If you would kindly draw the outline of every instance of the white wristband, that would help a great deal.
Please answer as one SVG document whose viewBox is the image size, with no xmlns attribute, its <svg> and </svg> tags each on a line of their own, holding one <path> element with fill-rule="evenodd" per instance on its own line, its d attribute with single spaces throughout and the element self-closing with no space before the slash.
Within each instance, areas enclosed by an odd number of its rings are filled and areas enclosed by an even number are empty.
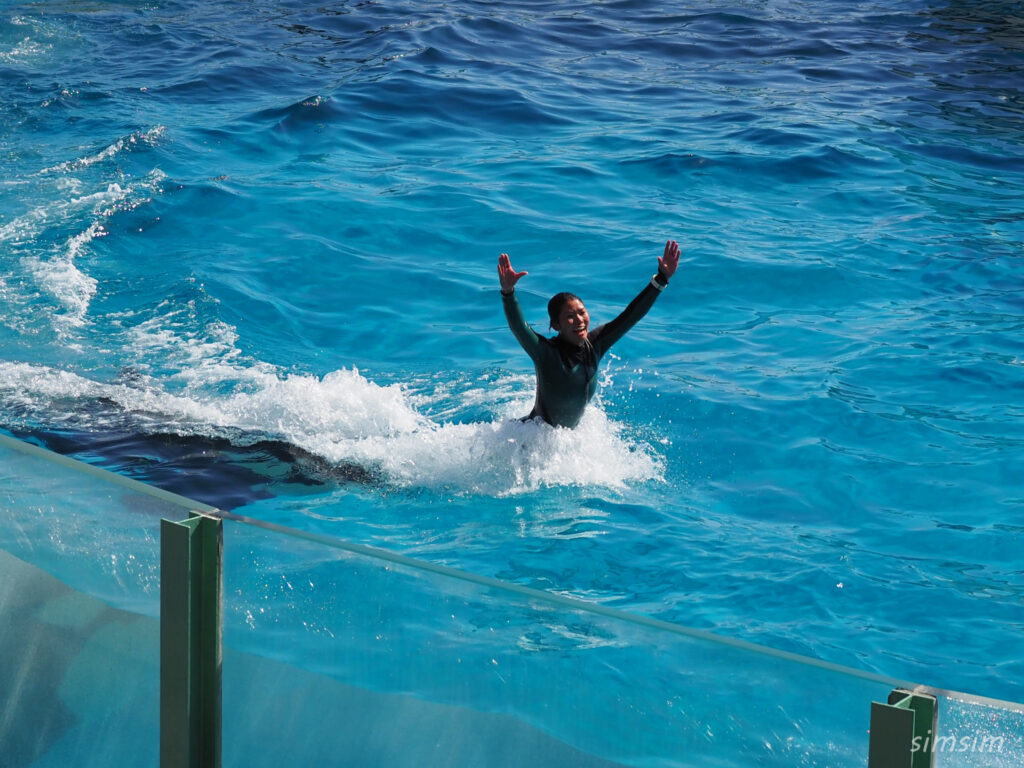
<svg viewBox="0 0 1024 768">
<path fill-rule="evenodd" d="M 655 275 L 650 280 L 650 285 L 656 288 L 659 292 L 663 291 L 667 284 L 663 285 L 658 282 Z"/>
</svg>

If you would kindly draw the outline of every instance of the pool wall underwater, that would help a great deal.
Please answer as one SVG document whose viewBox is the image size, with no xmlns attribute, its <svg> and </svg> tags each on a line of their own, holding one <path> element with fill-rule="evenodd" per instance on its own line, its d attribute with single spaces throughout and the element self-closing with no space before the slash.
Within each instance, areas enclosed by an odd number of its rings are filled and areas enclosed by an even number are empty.
<svg viewBox="0 0 1024 768">
<path fill-rule="evenodd" d="M 286 760 L 318 765 L 459 766 L 864 766 L 868 755 L 870 703 L 909 683 L 789 654 L 357 545 L 224 514 L 223 766 L 275 766 Z M 160 519 L 180 520 L 193 511 L 218 514 L 208 507 L 0 435 L 0 687 L 6 699 L 0 725 L 0 765 L 7 767 L 158 765 L 160 736 Z M 1024 706 L 930 689 L 940 700 L 938 766 L 1019 766 L 1023 758 Z"/>
</svg>

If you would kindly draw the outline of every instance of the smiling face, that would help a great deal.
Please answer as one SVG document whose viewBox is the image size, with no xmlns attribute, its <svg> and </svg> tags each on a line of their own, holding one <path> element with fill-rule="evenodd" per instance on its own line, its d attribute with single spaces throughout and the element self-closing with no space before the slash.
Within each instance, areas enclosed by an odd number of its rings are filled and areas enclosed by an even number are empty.
<svg viewBox="0 0 1024 768">
<path fill-rule="evenodd" d="M 561 308 L 556 322 L 552 323 L 552 328 L 558 332 L 558 337 L 577 346 L 582 346 L 587 338 L 589 326 L 589 315 L 583 303 L 578 299 L 574 298 L 568 300 Z"/>
</svg>

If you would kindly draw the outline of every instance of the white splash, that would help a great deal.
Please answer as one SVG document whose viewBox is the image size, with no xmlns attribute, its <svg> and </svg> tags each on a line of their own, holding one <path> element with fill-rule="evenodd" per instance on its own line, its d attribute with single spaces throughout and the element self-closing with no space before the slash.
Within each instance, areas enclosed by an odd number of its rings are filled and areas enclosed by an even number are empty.
<svg viewBox="0 0 1024 768">
<path fill-rule="evenodd" d="M 611 421 L 597 408 L 590 408 L 576 429 L 553 428 L 545 424 L 512 420 L 464 424 L 447 423 L 396 434 L 383 441 L 368 439 L 322 446 L 320 452 L 330 458 L 352 460 L 364 465 L 381 467 L 392 481 L 400 484 L 455 492 L 497 496 L 518 494 L 552 486 L 578 485 L 620 488 L 629 483 L 661 477 L 661 464 L 650 451 L 623 438 L 620 426 Z"/>
<path fill-rule="evenodd" d="M 34 41 L 29 37 L 25 37 L 8 50 L 0 50 L 0 62 L 8 64 L 15 64 L 37 58 L 42 54 L 48 51 L 52 50 L 52 44 L 44 44 Z M 16 19 L 13 23 L 17 23 Z"/>
<path fill-rule="evenodd" d="M 599 408 L 591 408 L 573 431 L 498 417 L 492 421 L 461 423 L 432 421 L 416 409 L 406 388 L 400 384 L 380 385 L 369 380 L 356 369 L 341 369 L 323 376 L 283 375 L 267 366 L 232 370 L 237 379 L 245 378 L 244 386 L 224 395 L 203 386 L 172 394 L 148 376 L 126 383 L 105 383 L 44 366 L 0 362 L 0 398 L 31 405 L 52 417 L 63 408 L 69 421 L 96 410 L 82 407 L 82 400 L 115 402 L 125 413 L 144 415 L 153 428 L 185 434 L 284 440 L 333 462 L 359 464 L 399 487 L 423 488 L 455 494 L 513 495 L 551 486 L 579 485 L 613 487 L 662 477 L 661 461 L 650 448 L 623 438 L 622 427 L 609 420 Z M 507 401 L 506 410 L 520 411 L 527 404 Z"/>
<path fill-rule="evenodd" d="M 60 193 L 48 207 L 38 207 L 17 217 L 0 228 L 0 242 L 28 250 L 32 253 L 22 259 L 22 265 L 41 291 L 54 299 L 60 311 L 53 314 L 53 325 L 59 333 L 86 324 L 89 308 L 98 288 L 97 280 L 83 271 L 79 265 L 80 259 L 87 254 L 92 240 L 105 234 L 104 223 L 113 213 L 137 207 L 149 201 L 165 177 L 161 171 L 155 169 L 138 182 L 122 184 L 113 182 L 96 191 L 75 196 Z M 33 247 L 33 241 L 43 239 L 47 228 L 58 229 L 83 222 L 84 228 L 69 237 L 60 245 L 45 247 L 53 250 L 48 254 L 39 253 L 40 245 Z M 62 177 L 56 181 L 62 191 L 76 195 L 82 187 L 81 181 L 72 177 Z"/>
<path fill-rule="evenodd" d="M 23 264 L 34 277 L 39 287 L 51 295 L 66 311 L 63 315 L 58 316 L 57 323 L 65 323 L 78 326 L 84 324 L 90 303 L 97 290 L 97 281 L 84 273 L 76 266 L 75 260 L 82 252 L 90 241 L 103 230 L 99 222 L 93 222 L 86 230 L 68 239 L 62 252 L 55 257 L 45 260 L 34 257 L 24 259 Z"/>
<path fill-rule="evenodd" d="M 166 126 L 157 126 L 145 131 L 137 131 L 118 139 L 97 152 L 72 160 L 62 162 L 42 170 L 40 174 L 47 174 L 57 172 L 66 172 L 85 168 L 112 158 L 124 151 L 129 150 L 140 144 L 155 144 L 166 132 Z"/>
</svg>

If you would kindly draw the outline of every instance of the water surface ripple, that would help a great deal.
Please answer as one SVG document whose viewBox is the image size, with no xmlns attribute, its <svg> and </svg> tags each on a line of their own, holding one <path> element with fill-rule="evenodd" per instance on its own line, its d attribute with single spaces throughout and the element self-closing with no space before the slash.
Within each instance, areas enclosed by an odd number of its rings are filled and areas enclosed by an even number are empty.
<svg viewBox="0 0 1024 768">
<path fill-rule="evenodd" d="M 0 3 L 0 424 L 8 431 L 218 505 L 905 679 L 1022 701 L 1024 588 L 1019 555 L 1024 525 L 1024 393 L 1022 243 L 1024 17 L 1018 3 L 1000 2 L 604 2 L 418 3 L 153 0 L 147 3 Z M 502 319 L 494 269 L 500 251 L 529 273 L 519 292 L 529 320 L 542 329 L 546 298 L 560 289 L 580 292 L 596 321 L 609 318 L 644 285 L 668 236 L 682 242 L 686 262 L 652 312 L 613 352 L 595 408 L 576 432 L 562 433 L 509 421 L 529 410 L 532 372 Z"/>
</svg>

